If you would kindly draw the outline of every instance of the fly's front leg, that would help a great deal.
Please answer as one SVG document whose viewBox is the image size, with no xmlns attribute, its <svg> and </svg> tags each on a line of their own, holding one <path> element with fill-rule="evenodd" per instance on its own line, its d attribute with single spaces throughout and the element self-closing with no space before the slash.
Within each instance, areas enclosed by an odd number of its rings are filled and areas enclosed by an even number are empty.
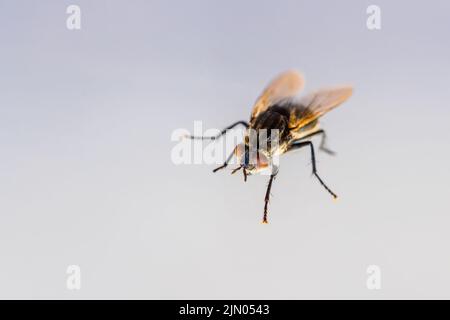
<svg viewBox="0 0 450 320">
<path fill-rule="evenodd" d="M 276 167 L 274 167 L 270 176 L 269 182 L 267 188 L 265 198 L 264 212 L 263 219 L 262 223 L 267 224 L 268 222 L 267 218 L 268 212 L 268 205 L 270 197 L 270 193 L 272 186 L 273 181 L 275 178 L 278 172 L 278 168 Z"/>
<path fill-rule="evenodd" d="M 227 132 L 227 130 L 231 129 L 239 125 L 242 125 L 246 127 L 244 128 L 248 128 L 249 126 L 249 124 L 245 121 L 239 121 L 235 123 L 234 123 L 231 125 L 222 130 L 218 135 L 214 136 L 198 136 L 186 135 L 185 138 L 187 138 L 197 140 L 216 140 Z"/>
<path fill-rule="evenodd" d="M 312 167 L 314 176 L 318 179 L 322 186 L 332 195 L 334 199 L 337 199 L 337 195 L 326 185 L 320 177 L 317 172 L 316 165 L 315 155 L 313 143 L 310 141 L 303 141 L 305 142 L 300 142 L 294 143 L 290 145 L 287 151 L 295 150 L 300 148 L 309 146 L 310 147 L 311 155 Z"/>
<path fill-rule="evenodd" d="M 214 173 L 218 171 L 219 170 L 226 168 L 228 165 L 228 164 L 232 158 L 235 154 L 236 150 L 236 147 L 235 147 L 232 152 L 225 161 L 223 165 L 219 167 L 214 169 L 213 171 Z"/>
</svg>

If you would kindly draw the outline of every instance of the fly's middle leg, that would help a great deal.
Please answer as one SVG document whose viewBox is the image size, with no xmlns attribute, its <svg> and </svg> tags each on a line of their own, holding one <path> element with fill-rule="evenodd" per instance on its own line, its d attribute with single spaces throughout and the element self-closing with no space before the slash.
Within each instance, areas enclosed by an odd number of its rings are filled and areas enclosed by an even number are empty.
<svg viewBox="0 0 450 320">
<path fill-rule="evenodd" d="M 323 187 L 332 195 L 334 199 L 337 199 L 337 195 L 327 186 L 317 173 L 315 156 L 314 147 L 313 143 L 310 141 L 305 141 L 303 142 L 297 142 L 290 145 L 287 151 L 289 151 L 299 149 L 303 147 L 310 147 L 311 156 L 312 166 L 313 175 L 317 178 Z"/>
</svg>

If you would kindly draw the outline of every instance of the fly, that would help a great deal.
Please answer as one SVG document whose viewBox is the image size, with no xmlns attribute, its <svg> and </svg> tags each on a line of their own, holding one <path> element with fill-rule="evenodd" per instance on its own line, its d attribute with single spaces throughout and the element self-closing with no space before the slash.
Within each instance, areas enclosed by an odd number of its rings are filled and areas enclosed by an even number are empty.
<svg viewBox="0 0 450 320">
<path fill-rule="evenodd" d="M 217 136 L 187 136 L 192 139 L 213 140 L 217 139 L 236 126 L 241 125 L 247 129 L 244 138 L 244 142 L 236 146 L 223 165 L 213 170 L 213 172 L 226 168 L 234 155 L 238 160 L 239 166 L 233 170 L 232 174 L 242 169 L 245 182 L 248 176 L 269 169 L 270 176 L 265 196 L 263 223 L 267 223 L 268 206 L 272 184 L 278 172 L 278 166 L 273 162 L 274 156 L 302 148 L 309 148 L 312 164 L 312 173 L 329 194 L 336 200 L 337 195 L 326 185 L 317 172 L 314 146 L 310 138 L 317 135 L 321 135 L 321 141 L 319 149 L 333 156 L 334 152 L 325 147 L 326 135 L 324 130 L 319 128 L 319 118 L 348 99 L 352 93 L 352 86 L 340 86 L 324 88 L 308 94 L 300 98 L 295 97 L 302 91 L 304 84 L 303 75 L 293 70 L 285 72 L 274 78 L 264 90 L 254 104 L 249 122 L 243 121 L 236 122 L 224 129 Z"/>
</svg>

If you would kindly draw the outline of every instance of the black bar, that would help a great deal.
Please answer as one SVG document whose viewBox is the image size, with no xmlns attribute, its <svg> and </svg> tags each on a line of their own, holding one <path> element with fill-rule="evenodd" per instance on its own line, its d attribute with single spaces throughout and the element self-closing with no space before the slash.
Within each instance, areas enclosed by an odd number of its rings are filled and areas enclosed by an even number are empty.
<svg viewBox="0 0 450 320">
<path fill-rule="evenodd" d="M 85 318 L 95 316 L 103 317 L 107 315 L 123 316 L 129 319 L 132 314 L 144 319 L 265 319 L 313 319 L 325 316 L 335 318 L 339 316 L 352 316 L 362 319 L 376 316 L 382 319 L 388 318 L 394 315 L 403 316 L 411 313 L 417 316 L 422 314 L 428 318 L 435 312 L 441 312 L 442 315 L 446 315 L 450 302 L 442 300 L 429 300 L 425 301 L 413 300 L 325 300 L 196 300 L 61 300 L 54 301 L 46 300 L 28 301 L 1 301 L 0 306 L 3 313 L 9 308 L 16 316 L 24 312 L 30 312 L 34 315 L 42 314 L 47 315 L 55 315 L 62 319 L 67 315 Z"/>
</svg>

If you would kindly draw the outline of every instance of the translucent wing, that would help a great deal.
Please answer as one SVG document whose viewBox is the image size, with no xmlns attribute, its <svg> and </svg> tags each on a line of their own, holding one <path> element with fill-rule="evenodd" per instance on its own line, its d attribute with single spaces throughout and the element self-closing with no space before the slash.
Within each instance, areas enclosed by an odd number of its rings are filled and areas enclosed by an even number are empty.
<svg viewBox="0 0 450 320">
<path fill-rule="evenodd" d="M 327 112 L 338 106 L 349 98 L 352 94 L 353 90 L 351 86 L 341 86 L 337 87 L 325 88 L 309 94 L 303 97 L 298 101 L 286 105 L 290 112 L 290 121 L 289 126 L 293 131 L 301 129 L 316 120 Z"/>
<path fill-rule="evenodd" d="M 302 75 L 296 71 L 291 70 L 285 72 L 281 74 L 271 81 L 258 98 L 253 107 L 251 116 L 251 120 L 257 117 L 257 115 L 266 110 L 272 105 L 281 100 L 294 97 L 296 95 L 303 89 L 304 83 L 304 79 Z"/>
</svg>

